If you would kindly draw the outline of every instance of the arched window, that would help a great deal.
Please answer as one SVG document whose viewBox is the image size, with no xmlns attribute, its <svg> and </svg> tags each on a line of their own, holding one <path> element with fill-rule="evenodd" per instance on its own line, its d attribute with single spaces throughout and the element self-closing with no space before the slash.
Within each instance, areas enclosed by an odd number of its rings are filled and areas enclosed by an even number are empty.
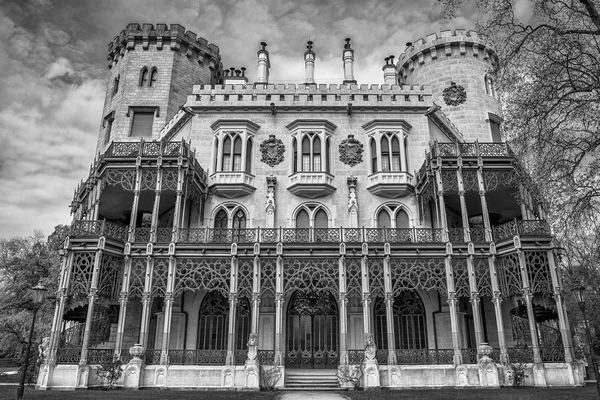
<svg viewBox="0 0 600 400">
<path fill-rule="evenodd" d="M 302 141 L 302 171 L 311 171 L 311 155 L 310 146 L 311 148 L 310 138 L 306 135 Z"/>
<path fill-rule="evenodd" d="M 395 221 L 396 228 L 409 228 L 409 219 L 407 214 L 403 209 L 399 209 L 396 214 Z"/>
<path fill-rule="evenodd" d="M 387 172 L 391 171 L 390 170 L 390 157 L 389 144 L 388 137 L 384 135 L 381 139 L 381 151 L 382 167 L 382 171 Z"/>
<path fill-rule="evenodd" d="M 149 72 L 147 67 L 143 67 L 140 73 L 140 74 L 139 86 L 143 86 L 147 85 Z"/>
<path fill-rule="evenodd" d="M 246 161 L 245 172 L 250 174 L 251 172 L 252 174 L 252 148 L 253 144 L 251 139 L 248 139 L 246 153 Z"/>
<path fill-rule="evenodd" d="M 316 213 L 314 219 L 314 227 L 317 228 L 328 228 L 328 219 L 327 215 L 323 209 L 319 209 Z"/>
<path fill-rule="evenodd" d="M 246 230 L 246 216 L 243 210 L 239 209 L 235 214 L 233 218 L 233 221 L 232 225 L 233 229 L 233 242 L 244 242 L 246 233 L 245 228 Z"/>
<path fill-rule="evenodd" d="M 152 87 L 156 83 L 157 77 L 158 72 L 156 67 L 153 67 L 150 73 L 150 77 L 149 86 Z"/>
<path fill-rule="evenodd" d="M 407 172 L 410 171 L 409 157 L 408 150 L 408 137 L 404 137 L 404 154 L 403 154 L 405 161 L 405 167 Z"/>
<path fill-rule="evenodd" d="M 228 227 L 228 216 L 226 211 L 222 209 L 216 214 L 214 222 L 214 228 L 217 229 L 227 229 Z"/>
<path fill-rule="evenodd" d="M 376 143 L 374 139 L 370 139 L 371 163 L 371 167 L 372 173 L 374 173 L 378 172 L 378 168 L 377 153 Z"/>
<path fill-rule="evenodd" d="M 233 171 L 241 171 L 242 169 L 242 142 L 240 137 L 236 136 L 233 146 Z"/>
<path fill-rule="evenodd" d="M 296 228 L 310 228 L 310 218 L 307 211 L 303 209 L 299 211 L 296 217 Z"/>
<path fill-rule="evenodd" d="M 218 154 L 219 146 L 219 139 L 217 138 L 215 138 L 214 144 L 215 142 L 214 150 L 215 148 L 215 153 L 213 154 Z M 215 156 L 214 160 L 213 171 L 217 171 L 217 159 Z"/>
<path fill-rule="evenodd" d="M 321 168 L 322 165 L 321 162 L 321 141 L 317 135 L 313 139 L 312 147 L 313 159 L 312 168 L 313 169 L 309 170 L 315 172 L 323 170 Z"/>
<path fill-rule="evenodd" d="M 226 350 L 227 346 L 229 305 L 228 300 L 220 292 L 214 291 L 210 291 L 204 298 L 199 311 L 198 337 L 197 346 L 198 350 Z"/>
<path fill-rule="evenodd" d="M 392 142 L 392 163 L 391 170 L 394 171 L 401 171 L 400 147 L 397 136 L 393 136 L 391 140 Z"/>
<path fill-rule="evenodd" d="M 390 216 L 387 210 L 386 209 L 382 209 L 379 213 L 377 217 L 377 227 L 380 228 L 392 228 Z"/>
<path fill-rule="evenodd" d="M 404 291 L 394 298 L 393 307 L 393 327 L 395 335 L 395 349 L 423 349 L 427 348 L 426 322 L 424 306 L 420 297 L 415 291 Z M 375 337 L 376 343 L 379 349 L 388 349 L 387 332 L 387 320 L 385 303 L 383 298 L 378 297 L 375 303 L 374 311 L 375 323 Z"/>
<path fill-rule="evenodd" d="M 386 228 L 390 229 L 405 228 L 410 228 L 410 218 L 405 208 L 398 203 L 385 203 L 375 213 L 374 218 L 378 228 Z"/>
<path fill-rule="evenodd" d="M 326 141 L 326 157 L 325 155 L 326 163 L 326 171 L 327 173 L 331 173 L 330 159 L 331 157 L 330 138 L 327 138 Z"/>
<path fill-rule="evenodd" d="M 293 138 L 292 140 L 293 156 L 293 164 L 292 169 L 294 173 L 299 172 L 297 171 L 298 167 L 298 160 L 297 143 L 296 138 Z"/>
<path fill-rule="evenodd" d="M 224 171 L 231 171 L 231 146 L 232 142 L 230 137 L 227 135 L 224 140 L 223 145 L 222 166 L 221 170 Z"/>
<path fill-rule="evenodd" d="M 120 75 L 119 74 L 116 78 L 115 76 L 113 87 L 113 93 L 111 94 L 115 95 L 118 92 L 119 88 L 120 79 Z"/>
</svg>

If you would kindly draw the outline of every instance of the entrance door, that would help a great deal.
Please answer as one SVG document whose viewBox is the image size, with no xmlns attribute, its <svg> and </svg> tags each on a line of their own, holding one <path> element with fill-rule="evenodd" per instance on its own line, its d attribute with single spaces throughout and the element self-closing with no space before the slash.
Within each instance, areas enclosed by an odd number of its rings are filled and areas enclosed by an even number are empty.
<svg viewBox="0 0 600 400">
<path fill-rule="evenodd" d="M 337 368 L 338 362 L 338 332 L 337 309 L 336 303 L 331 294 L 324 292 L 317 292 L 297 291 L 291 299 L 288 311 L 287 334 L 287 345 L 286 366 L 293 368 Z"/>
</svg>

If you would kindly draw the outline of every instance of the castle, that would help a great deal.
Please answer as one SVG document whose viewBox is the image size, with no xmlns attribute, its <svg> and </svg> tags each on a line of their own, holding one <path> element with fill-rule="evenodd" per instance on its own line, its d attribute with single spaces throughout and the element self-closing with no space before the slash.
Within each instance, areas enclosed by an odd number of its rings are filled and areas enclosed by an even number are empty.
<svg viewBox="0 0 600 400">
<path fill-rule="evenodd" d="M 307 386 L 306 377 L 320 386 L 349 386 L 354 375 L 368 388 L 439 387 L 496 387 L 512 384 L 511 362 L 526 363 L 526 384 L 543 387 L 582 385 L 580 365 L 575 363 L 553 240 L 544 214 L 543 201 L 535 195 L 507 145 L 500 140 L 501 109 L 490 73 L 497 60 L 493 49 L 473 31 L 443 31 L 409 43 L 396 62 L 392 56 L 385 59 L 382 84 L 358 84 L 353 76 L 354 54 L 350 38 L 340 45 L 342 63 L 339 85 L 315 84 L 318 52 L 310 41 L 304 54 L 305 83 L 297 85 L 269 84 L 270 56 L 264 41 L 257 49 L 256 81 L 250 82 L 246 68 L 223 69 L 219 48 L 178 25 L 129 24 L 108 47 L 109 78 L 94 164 L 87 179 L 76 189 L 71 207 L 75 219 L 63 252 L 60 283 L 49 348 L 38 378 L 38 389 L 71 389 L 98 386 L 97 363 L 118 358 L 125 364 L 121 384 L 126 388 L 257 388 L 268 374 L 278 387 Z"/>
</svg>

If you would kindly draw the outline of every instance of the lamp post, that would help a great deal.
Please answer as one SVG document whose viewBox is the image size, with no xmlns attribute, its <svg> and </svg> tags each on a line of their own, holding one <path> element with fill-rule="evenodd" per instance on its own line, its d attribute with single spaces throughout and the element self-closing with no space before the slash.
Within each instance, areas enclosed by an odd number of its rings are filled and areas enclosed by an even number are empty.
<svg viewBox="0 0 600 400">
<path fill-rule="evenodd" d="M 588 321 L 586 316 L 585 305 L 585 300 L 584 296 L 585 286 L 581 285 L 583 286 L 573 288 L 572 291 L 579 306 L 581 310 L 585 326 L 587 339 L 590 351 L 590 357 L 596 380 L 596 384 L 599 395 L 600 395 L 600 372 L 599 372 L 596 358 L 595 353 L 592 342 Z"/>
<path fill-rule="evenodd" d="M 26 348 L 24 364 L 23 366 L 20 383 L 17 392 L 17 399 L 23 398 L 24 389 L 27 372 L 28 368 L 31 345 L 33 338 L 36 315 L 43 300 L 44 300 L 44 296 L 47 289 L 39 281 L 36 286 L 32 288 L 32 293 L 33 313 L 29 336 L 29 340 Z"/>
</svg>

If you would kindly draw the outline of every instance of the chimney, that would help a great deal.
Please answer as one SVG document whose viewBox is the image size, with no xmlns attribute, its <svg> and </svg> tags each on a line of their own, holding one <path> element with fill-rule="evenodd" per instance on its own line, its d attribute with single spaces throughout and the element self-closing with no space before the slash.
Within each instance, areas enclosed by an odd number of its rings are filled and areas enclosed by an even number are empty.
<svg viewBox="0 0 600 400">
<path fill-rule="evenodd" d="M 305 84 L 316 84 L 314 78 L 315 53 L 312 49 L 313 42 L 308 40 L 307 45 L 307 49 L 304 54 L 306 77 Z"/>
<path fill-rule="evenodd" d="M 392 55 L 384 59 L 385 60 L 385 64 L 382 69 L 384 72 L 384 84 L 391 85 L 397 84 L 397 78 L 396 69 L 394 63 L 394 56 Z"/>
<path fill-rule="evenodd" d="M 225 85 L 247 85 L 248 79 L 245 75 L 246 68 L 244 66 L 240 69 L 236 69 L 235 67 L 232 67 L 228 70 L 224 69 L 224 76 L 223 80 Z"/>
<path fill-rule="evenodd" d="M 268 51 L 266 49 L 267 43 L 261 41 L 262 48 L 257 52 L 258 56 L 258 77 L 256 83 L 264 84 L 268 84 L 269 70 L 270 66 L 269 55 Z"/>
<path fill-rule="evenodd" d="M 343 61 L 344 73 L 344 79 L 343 84 L 357 84 L 356 79 L 355 81 L 353 73 L 354 55 L 354 50 L 352 49 L 350 44 L 351 38 L 346 38 L 342 57 Z"/>
</svg>

